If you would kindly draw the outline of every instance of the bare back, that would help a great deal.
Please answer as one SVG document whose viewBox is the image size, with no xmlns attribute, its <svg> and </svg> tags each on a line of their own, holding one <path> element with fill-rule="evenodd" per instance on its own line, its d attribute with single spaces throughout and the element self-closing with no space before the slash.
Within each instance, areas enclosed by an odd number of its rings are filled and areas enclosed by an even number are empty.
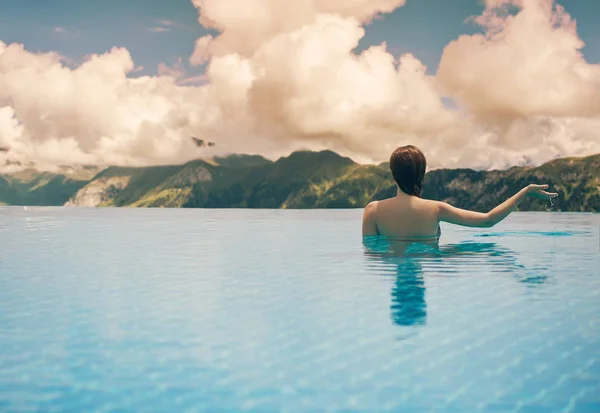
<svg viewBox="0 0 600 413">
<path fill-rule="evenodd" d="M 435 201 L 426 200 L 415 196 L 402 195 L 376 202 L 373 206 L 373 220 L 376 226 L 378 234 L 389 238 L 410 239 L 435 238 L 439 236 L 439 227 L 438 214 L 439 208 Z"/>
</svg>

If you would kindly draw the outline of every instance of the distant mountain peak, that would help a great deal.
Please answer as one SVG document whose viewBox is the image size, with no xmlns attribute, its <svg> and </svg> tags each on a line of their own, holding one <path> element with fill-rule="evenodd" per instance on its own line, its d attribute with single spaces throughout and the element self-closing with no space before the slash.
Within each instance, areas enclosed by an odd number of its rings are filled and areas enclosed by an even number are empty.
<svg viewBox="0 0 600 413">
<path fill-rule="evenodd" d="M 212 159 L 220 166 L 229 167 L 248 167 L 259 166 L 272 163 L 273 162 L 269 160 L 260 155 L 254 154 L 228 154 L 230 155 L 216 156 Z"/>
<path fill-rule="evenodd" d="M 286 160 L 290 160 L 311 159 L 322 161 L 343 161 L 347 163 L 355 163 L 351 158 L 342 156 L 335 152 L 331 150 L 326 149 L 326 150 L 317 151 L 305 150 L 298 150 L 293 152 L 286 157 L 281 157 L 277 162 Z"/>
</svg>

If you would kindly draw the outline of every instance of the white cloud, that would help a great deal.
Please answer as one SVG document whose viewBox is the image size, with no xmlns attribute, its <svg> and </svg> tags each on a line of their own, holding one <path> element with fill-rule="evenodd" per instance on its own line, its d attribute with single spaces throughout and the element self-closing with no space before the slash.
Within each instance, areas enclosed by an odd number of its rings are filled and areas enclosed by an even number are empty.
<svg viewBox="0 0 600 413">
<path fill-rule="evenodd" d="M 158 25 L 148 29 L 148 31 L 160 33 L 169 32 L 175 29 L 188 29 L 190 28 L 177 22 L 172 20 L 166 19 L 158 19 L 153 21 Z"/>
<path fill-rule="evenodd" d="M 178 79 L 182 78 L 186 74 L 185 70 L 182 65 L 182 58 L 178 58 L 178 60 L 171 66 L 167 65 L 166 63 L 162 62 L 158 65 L 157 71 L 160 76 L 169 76 Z"/>
<path fill-rule="evenodd" d="M 283 2 L 279 0 L 191 0 L 200 12 L 199 21 L 204 27 L 217 30 L 222 33 L 214 40 L 213 53 L 219 55 L 236 52 L 246 56 L 252 55 L 265 41 L 277 35 L 293 32 L 300 29 L 304 26 L 314 24 L 319 16 L 334 15 L 344 18 L 352 18 L 361 23 L 369 22 L 375 17 L 383 13 L 389 13 L 404 5 L 406 0 L 300 0 L 292 2 Z"/>
<path fill-rule="evenodd" d="M 189 86 L 202 86 L 209 83 L 209 79 L 207 75 L 203 74 L 190 74 L 185 68 L 183 64 L 183 60 L 180 56 L 171 66 L 163 62 L 159 64 L 157 69 L 159 76 L 168 76 L 176 80 L 176 85 Z"/>
<path fill-rule="evenodd" d="M 221 113 L 229 118 L 247 136 L 274 141 L 285 147 L 303 146 L 316 147 L 326 146 L 336 150 L 382 159 L 399 143 L 419 139 L 423 142 L 436 142 L 463 129 L 462 121 L 442 104 L 434 79 L 425 74 L 425 67 L 412 55 L 406 54 L 398 61 L 381 45 L 371 48 L 358 56 L 352 53 L 365 33 L 362 25 L 379 13 L 392 11 L 405 1 L 337 1 L 295 2 L 293 8 L 273 0 L 252 1 L 230 0 L 196 2 L 201 11 L 201 24 L 223 31 L 216 39 L 209 35 L 199 39 L 190 61 L 193 65 L 210 61 L 207 74 L 211 81 L 210 88 Z"/>
<path fill-rule="evenodd" d="M 179 26 L 179 24 L 171 20 L 165 19 L 159 19 L 161 20 L 157 20 L 157 23 L 163 26 Z"/>
<path fill-rule="evenodd" d="M 600 152 L 600 134 L 589 132 L 589 124 L 597 124 L 600 117 L 600 65 L 588 64 L 580 51 L 584 45 L 577 34 L 575 23 L 564 9 L 550 0 L 487 0 L 488 8 L 476 20 L 486 30 L 486 34 L 465 35 L 452 42 L 445 48 L 437 75 L 438 80 L 446 92 L 459 102 L 472 119 L 473 124 L 491 137 L 486 142 L 488 152 L 509 153 L 527 153 L 537 164 L 551 156 L 580 155 Z M 508 7 L 516 8 L 517 13 L 509 13 Z"/>
<path fill-rule="evenodd" d="M 428 76 L 423 64 L 410 53 L 396 59 L 382 43 L 357 55 L 353 51 L 364 34 L 364 23 L 404 5 L 404 0 L 302 0 L 285 4 L 279 0 L 192 0 L 200 10 L 200 22 L 221 34 L 199 38 L 189 62 L 196 65 L 208 63 L 204 76 L 187 75 L 181 59 L 172 64 L 160 63 L 158 76 L 132 77 L 135 66 L 127 50 L 116 48 L 102 55 L 94 55 L 79 66 L 65 67 L 57 54 L 34 54 L 20 46 L 0 44 L 0 147 L 10 147 L 7 156 L 47 163 L 154 164 L 181 162 L 202 155 L 189 137 L 194 136 L 218 143 L 211 151 L 261 153 L 271 157 L 299 148 L 332 149 L 360 160 L 384 161 L 396 146 L 413 142 L 425 151 L 431 167 L 502 167 L 524 162 L 539 163 L 557 156 L 578 155 L 600 152 L 600 88 L 598 66 L 587 63 L 580 52 L 582 43 L 568 14 L 549 0 L 486 0 L 486 11 L 475 19 L 484 27 L 484 35 L 462 36 L 446 46 L 437 76 Z"/>
<path fill-rule="evenodd" d="M 162 33 L 172 31 L 170 30 L 172 29 L 168 28 L 157 26 L 158 27 L 154 27 L 147 29 L 150 32 Z"/>
<path fill-rule="evenodd" d="M 190 64 L 197 66 L 201 65 L 209 61 L 212 54 L 211 50 L 211 46 L 213 41 L 213 35 L 206 35 L 196 40 L 195 45 L 194 51 L 190 59 Z"/>
<path fill-rule="evenodd" d="M 200 156 L 189 136 L 202 136 L 196 125 L 202 125 L 203 120 L 198 118 L 198 108 L 206 92 L 202 88 L 178 87 L 171 76 L 133 78 L 126 76 L 134 70 L 134 64 L 127 50 L 116 48 L 103 55 L 94 55 L 75 69 L 64 67 L 58 54 L 34 54 L 15 44 L 7 46 L 0 42 L 0 147 L 9 147 L 9 152 L 1 156 L 22 161 L 34 161 L 40 163 L 83 163 L 140 165 L 184 161 Z"/>
<path fill-rule="evenodd" d="M 200 86 L 208 84 L 210 82 L 209 78 L 205 75 L 199 75 L 193 76 L 189 76 L 181 78 L 178 82 L 178 84 L 183 85 L 193 85 Z"/>
<path fill-rule="evenodd" d="M 468 106 L 469 110 L 483 116 L 489 115 L 493 117 L 564 116 L 600 116 L 600 65 L 587 64 L 580 50 L 584 45 L 577 35 L 575 23 L 560 6 L 554 9 L 551 0 L 531 0 L 525 1 L 521 12 L 514 16 L 497 15 L 498 9 L 487 10 L 484 18 L 478 20 L 488 31 L 488 35 L 463 36 L 448 45 L 443 54 L 437 77 L 452 96 Z"/>
</svg>

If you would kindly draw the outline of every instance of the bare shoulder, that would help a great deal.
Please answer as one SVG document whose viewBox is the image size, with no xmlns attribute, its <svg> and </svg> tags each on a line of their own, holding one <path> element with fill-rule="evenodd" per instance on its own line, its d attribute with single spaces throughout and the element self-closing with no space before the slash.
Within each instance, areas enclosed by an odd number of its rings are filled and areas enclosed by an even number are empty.
<svg viewBox="0 0 600 413">
<path fill-rule="evenodd" d="M 377 207 L 380 202 L 381 201 L 373 201 L 366 205 L 365 210 L 369 210 L 371 211 L 377 208 Z"/>
<path fill-rule="evenodd" d="M 429 211 L 437 214 L 438 213 L 444 208 L 445 203 L 440 201 L 424 199 L 419 199 L 420 205 L 423 209 L 427 209 Z"/>
<path fill-rule="evenodd" d="M 362 230 L 363 236 L 378 235 L 378 231 L 375 214 L 378 205 L 378 201 L 375 201 L 368 203 L 364 210 L 363 217 L 363 228 Z"/>
<path fill-rule="evenodd" d="M 364 216 L 373 216 L 375 213 L 377 209 L 379 202 L 380 201 L 373 201 L 371 202 L 365 206 L 364 211 Z"/>
</svg>

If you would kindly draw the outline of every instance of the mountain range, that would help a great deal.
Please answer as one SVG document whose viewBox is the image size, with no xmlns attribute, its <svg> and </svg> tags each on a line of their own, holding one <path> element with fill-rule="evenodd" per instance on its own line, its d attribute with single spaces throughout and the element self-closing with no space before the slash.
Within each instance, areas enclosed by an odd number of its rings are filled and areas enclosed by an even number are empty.
<svg viewBox="0 0 600 413">
<path fill-rule="evenodd" d="M 317 152 L 298 151 L 274 161 L 255 155 L 233 155 L 189 162 L 183 165 L 140 167 L 110 167 L 103 169 L 95 167 L 65 167 L 54 173 L 44 172 L 28 169 L 12 173 L 0 173 L 0 205 L 19 205 L 131 207 L 242 208 L 362 208 L 372 200 L 382 199 L 395 195 L 396 189 L 387 163 L 376 165 L 363 165 L 329 150 Z M 447 201 L 458 207 L 482 211 L 489 210 L 530 183 L 547 183 L 559 195 L 552 210 L 600 212 L 600 154 L 586 157 L 556 159 L 536 167 L 515 167 L 505 170 L 479 171 L 468 169 L 440 169 L 429 171 L 425 176 L 423 198 Z M 528 198 L 519 208 L 525 210 L 550 210 L 549 203 Z"/>
</svg>

